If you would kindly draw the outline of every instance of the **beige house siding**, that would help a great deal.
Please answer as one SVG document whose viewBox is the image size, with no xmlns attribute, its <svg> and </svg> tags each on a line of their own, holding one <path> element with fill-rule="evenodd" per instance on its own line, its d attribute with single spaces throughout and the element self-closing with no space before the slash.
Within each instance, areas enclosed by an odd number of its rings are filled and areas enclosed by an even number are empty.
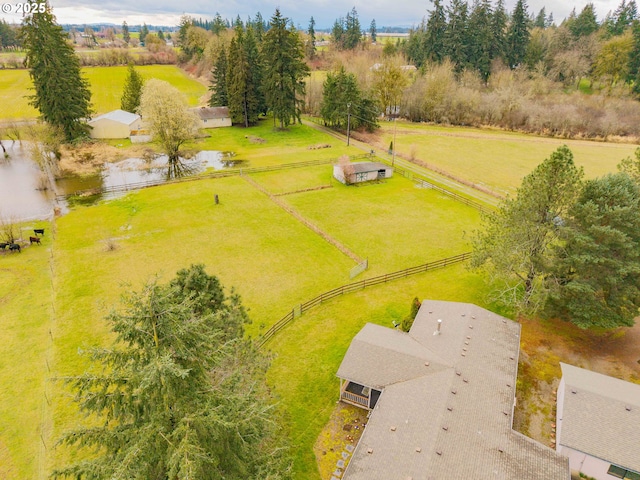
<svg viewBox="0 0 640 480">
<path fill-rule="evenodd" d="M 232 126 L 231 117 L 226 118 L 204 119 L 199 118 L 199 128 L 213 128 L 228 127 Z"/>
</svg>

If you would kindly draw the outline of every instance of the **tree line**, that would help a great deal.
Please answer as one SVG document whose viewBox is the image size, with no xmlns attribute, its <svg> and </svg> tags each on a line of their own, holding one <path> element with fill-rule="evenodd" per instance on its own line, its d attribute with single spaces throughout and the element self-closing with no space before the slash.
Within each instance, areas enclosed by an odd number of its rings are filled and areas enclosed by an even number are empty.
<svg viewBox="0 0 640 480">
<path fill-rule="evenodd" d="M 635 0 L 622 0 L 616 10 L 608 13 L 602 21 L 598 21 L 593 3 L 588 3 L 579 14 L 574 10 L 559 26 L 555 26 L 552 14 L 547 14 L 544 6 L 536 15 L 529 13 L 526 0 L 519 0 L 511 13 L 506 12 L 503 0 L 498 0 L 494 5 L 488 0 L 477 0 L 470 6 L 465 0 L 453 0 L 446 6 L 439 0 L 434 0 L 432 9 L 419 26 L 411 31 L 408 40 L 401 45 L 402 52 L 418 67 L 447 60 L 453 64 L 457 75 L 466 69 L 477 71 L 486 82 L 491 73 L 493 63 L 499 62 L 511 69 L 519 68 L 542 71 L 557 80 L 571 84 L 586 76 L 603 79 L 613 84 L 620 82 L 633 82 L 638 94 L 640 58 L 640 24 Z"/>
</svg>

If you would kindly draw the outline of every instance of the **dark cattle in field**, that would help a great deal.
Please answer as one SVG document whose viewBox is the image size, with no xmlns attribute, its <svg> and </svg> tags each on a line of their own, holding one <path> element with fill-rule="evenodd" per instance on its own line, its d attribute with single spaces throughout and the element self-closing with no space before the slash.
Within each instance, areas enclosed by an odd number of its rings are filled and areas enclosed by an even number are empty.
<svg viewBox="0 0 640 480">
<path fill-rule="evenodd" d="M 2 250 L 6 249 L 4 248 L 10 245 L 9 243 L 0 243 L 0 249 Z"/>
<path fill-rule="evenodd" d="M 10 244 L 9 247 L 10 251 L 15 251 L 17 250 L 20 254 L 21 252 L 21 248 L 19 244 L 12 243 L 14 244 Z"/>
<path fill-rule="evenodd" d="M 35 237 L 29 236 L 30 244 L 37 243 L 37 244 L 41 244 L 41 239 L 39 237 Z"/>
<path fill-rule="evenodd" d="M 34 234 L 36 235 L 41 234 L 39 235 L 44 235 L 44 228 L 42 229 L 34 229 Z"/>
</svg>

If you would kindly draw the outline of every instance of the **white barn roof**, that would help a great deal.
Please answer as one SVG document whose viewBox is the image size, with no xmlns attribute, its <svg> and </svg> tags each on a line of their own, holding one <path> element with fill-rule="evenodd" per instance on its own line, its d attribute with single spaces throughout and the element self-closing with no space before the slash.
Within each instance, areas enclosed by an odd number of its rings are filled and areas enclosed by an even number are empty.
<svg viewBox="0 0 640 480">
<path fill-rule="evenodd" d="M 88 122 L 90 124 L 98 121 L 104 119 L 112 120 L 113 121 L 127 125 L 130 125 L 141 118 L 140 115 L 128 112 L 123 110 L 118 109 L 113 111 L 112 111 L 94 118 Z"/>
</svg>

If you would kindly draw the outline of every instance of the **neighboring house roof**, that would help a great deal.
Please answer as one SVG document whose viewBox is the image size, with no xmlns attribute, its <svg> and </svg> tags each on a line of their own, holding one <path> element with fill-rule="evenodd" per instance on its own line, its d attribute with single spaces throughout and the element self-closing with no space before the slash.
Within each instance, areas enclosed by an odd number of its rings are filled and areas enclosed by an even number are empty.
<svg viewBox="0 0 640 480">
<path fill-rule="evenodd" d="M 90 124 L 103 119 L 106 119 L 118 122 L 126 125 L 130 125 L 141 118 L 140 115 L 132 113 L 122 110 L 118 109 L 96 117 L 88 122 Z"/>
<path fill-rule="evenodd" d="M 383 390 L 343 478 L 351 480 L 367 480 L 468 478 L 559 479 L 570 479 L 568 461 L 549 448 L 511 430 L 519 347 L 520 325 L 472 304 L 437 301 L 424 301 L 409 334 L 369 324 L 355 337 L 339 369 L 338 376 L 369 386 L 366 381 L 381 382 Z M 439 319 L 443 320 L 440 335 L 434 335 Z M 364 365 L 367 355 L 370 372 Z"/>
<path fill-rule="evenodd" d="M 566 446 L 625 468 L 640 472 L 640 385 L 632 383 L 566 364 L 561 363 L 563 378 L 565 385 L 562 412 L 558 412 L 562 422 L 558 440 L 559 444 Z"/>
<path fill-rule="evenodd" d="M 353 173 L 363 173 L 391 169 L 391 167 L 382 163 L 378 162 L 354 162 L 349 165 Z"/>
<path fill-rule="evenodd" d="M 219 107 L 201 107 L 193 109 L 202 120 L 218 119 L 229 118 L 229 108 L 224 106 Z"/>
</svg>

